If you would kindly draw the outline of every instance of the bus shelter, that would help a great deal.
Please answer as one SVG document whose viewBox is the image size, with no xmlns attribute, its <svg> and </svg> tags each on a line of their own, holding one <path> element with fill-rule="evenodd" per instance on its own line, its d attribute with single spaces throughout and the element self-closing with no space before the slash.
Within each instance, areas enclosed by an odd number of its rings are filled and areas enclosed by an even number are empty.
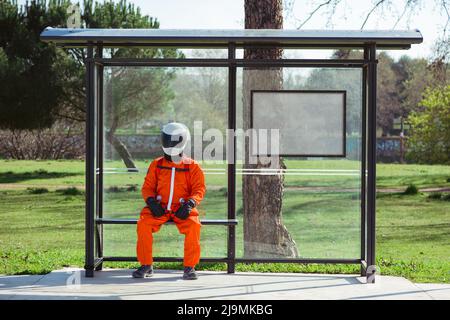
<svg viewBox="0 0 450 320">
<path fill-rule="evenodd" d="M 208 193 L 199 208 L 202 224 L 202 262 L 226 263 L 228 272 L 233 274 L 237 263 L 346 264 L 360 266 L 361 275 L 366 275 L 368 282 L 375 282 L 376 172 L 376 144 L 377 50 L 405 50 L 423 41 L 420 31 L 317 31 L 295 30 L 168 30 L 146 29 L 72 29 L 48 28 L 40 34 L 43 41 L 83 52 L 86 71 L 86 194 L 85 275 L 92 278 L 95 270 L 101 270 L 104 262 L 135 261 L 135 226 L 139 212 L 144 205 L 140 189 L 150 161 L 161 154 L 158 129 L 169 120 L 183 122 L 189 127 L 192 137 L 188 152 L 203 165 Z M 182 262 L 182 239 L 174 227 L 164 226 L 155 239 L 155 262 Z M 259 130 L 256 135 L 246 135 L 248 129 Z M 262 165 L 267 156 L 271 161 Z M 249 165 L 249 158 L 257 161 Z"/>
</svg>

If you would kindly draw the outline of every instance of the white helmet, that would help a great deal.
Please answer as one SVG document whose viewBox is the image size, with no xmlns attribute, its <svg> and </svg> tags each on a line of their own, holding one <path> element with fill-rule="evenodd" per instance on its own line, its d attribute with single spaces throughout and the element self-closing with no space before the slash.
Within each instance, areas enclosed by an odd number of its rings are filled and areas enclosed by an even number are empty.
<svg viewBox="0 0 450 320">
<path fill-rule="evenodd" d="M 164 153 L 170 156 L 176 156 L 183 152 L 187 144 L 190 140 L 190 133 L 188 128 L 184 124 L 175 122 L 171 122 L 163 126 L 161 133 L 161 142 Z"/>
</svg>

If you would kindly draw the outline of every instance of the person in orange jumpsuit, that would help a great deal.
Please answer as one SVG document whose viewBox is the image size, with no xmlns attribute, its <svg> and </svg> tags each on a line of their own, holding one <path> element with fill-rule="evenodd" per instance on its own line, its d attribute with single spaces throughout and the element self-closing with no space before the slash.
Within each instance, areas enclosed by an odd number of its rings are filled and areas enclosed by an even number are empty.
<svg viewBox="0 0 450 320">
<path fill-rule="evenodd" d="M 180 123 L 173 122 L 164 126 L 161 132 L 161 137 L 164 156 L 154 159 L 149 166 L 142 188 L 142 195 L 147 205 L 142 209 L 137 225 L 137 257 L 141 266 L 132 274 L 136 279 L 153 276 L 153 258 L 152 253 L 153 233 L 158 232 L 162 224 L 170 220 L 175 223 L 180 233 L 185 235 L 184 250 L 184 270 L 183 279 L 190 280 L 198 279 L 195 267 L 200 258 L 200 232 L 201 224 L 196 206 L 203 200 L 206 190 L 203 171 L 197 162 L 182 153 L 190 138 L 189 131 L 186 126 Z"/>
</svg>

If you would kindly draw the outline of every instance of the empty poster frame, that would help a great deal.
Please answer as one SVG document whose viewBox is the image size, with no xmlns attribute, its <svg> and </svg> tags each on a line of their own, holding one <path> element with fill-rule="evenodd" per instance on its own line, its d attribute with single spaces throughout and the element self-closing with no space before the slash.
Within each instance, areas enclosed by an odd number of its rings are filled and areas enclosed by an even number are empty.
<svg viewBox="0 0 450 320">
<path fill-rule="evenodd" d="M 250 123 L 250 127 L 254 129 L 279 129 L 280 142 L 279 147 L 279 156 L 288 157 L 346 157 L 346 91 L 338 90 L 251 90 Z M 316 96 L 315 101 L 312 97 L 313 104 L 306 107 L 312 110 L 318 108 L 327 109 L 322 117 L 315 119 L 311 117 L 306 118 L 295 113 L 301 105 L 311 98 L 306 96 Z M 323 133 L 327 128 L 327 124 L 334 124 L 334 139 L 330 139 L 323 150 L 319 150 L 320 145 L 317 145 L 317 141 L 323 139 Z M 283 141 L 284 134 L 287 130 L 298 131 L 298 139 L 290 141 Z M 273 102 L 275 99 L 285 103 L 280 105 L 274 106 Z M 317 129 L 316 135 L 311 128 L 311 124 L 318 124 L 313 129 Z M 325 99 L 329 99 L 336 95 L 335 101 L 332 99 L 327 102 Z M 300 104 L 295 101 L 295 97 L 291 99 L 295 94 Z M 287 152 L 286 145 L 289 145 L 291 151 Z M 307 136 L 309 139 L 301 139 L 302 136 Z M 335 113 L 331 113 L 333 108 L 337 109 Z M 302 129 L 311 131 L 302 133 Z M 262 155 L 257 153 L 251 155 L 256 156 Z M 330 149 L 337 146 L 336 150 Z M 291 123 L 291 127 L 285 128 Z M 258 109 L 258 113 L 253 111 Z M 286 102 L 290 104 L 286 106 Z M 282 115 L 286 115 L 285 119 Z M 266 155 L 274 155 L 270 153 Z M 266 106 L 263 105 L 268 102 Z"/>
</svg>

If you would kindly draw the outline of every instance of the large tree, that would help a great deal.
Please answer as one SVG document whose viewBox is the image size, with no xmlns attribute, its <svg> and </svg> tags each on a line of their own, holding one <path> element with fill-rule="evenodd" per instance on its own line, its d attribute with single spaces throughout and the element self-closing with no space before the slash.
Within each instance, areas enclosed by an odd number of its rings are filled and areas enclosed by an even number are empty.
<svg viewBox="0 0 450 320">
<path fill-rule="evenodd" d="M 245 257 L 297 257 L 298 253 L 296 245 L 287 229 L 283 224 L 282 215 L 283 182 L 284 178 L 282 174 L 275 174 L 271 175 L 243 175 L 243 182 L 244 250 Z M 250 129 L 250 90 L 265 89 L 278 90 L 282 88 L 283 82 L 283 73 L 281 68 L 245 68 L 243 75 L 243 110 L 244 130 Z M 282 0 L 245 0 L 245 29 L 283 29 Z M 253 48 L 244 50 L 244 59 L 280 59 L 282 55 L 282 49 L 278 48 L 265 49 Z M 267 165 L 260 163 L 255 164 L 245 163 L 245 169 L 265 169 Z M 278 165 L 278 169 L 285 168 L 281 158 Z M 246 143 L 245 154 L 249 155 L 249 147 Z"/>
</svg>

